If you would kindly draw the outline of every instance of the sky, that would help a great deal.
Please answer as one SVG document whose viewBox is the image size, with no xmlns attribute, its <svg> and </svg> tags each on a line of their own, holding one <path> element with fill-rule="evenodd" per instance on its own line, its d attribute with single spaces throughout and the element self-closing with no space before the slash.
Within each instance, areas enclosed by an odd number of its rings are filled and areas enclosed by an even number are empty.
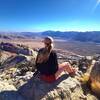
<svg viewBox="0 0 100 100">
<path fill-rule="evenodd" d="M 100 31 L 100 0 L 0 0 L 0 31 L 12 31 L 21 32 L 23 31 L 38 32 L 50 30 L 59 31 Z"/>
</svg>

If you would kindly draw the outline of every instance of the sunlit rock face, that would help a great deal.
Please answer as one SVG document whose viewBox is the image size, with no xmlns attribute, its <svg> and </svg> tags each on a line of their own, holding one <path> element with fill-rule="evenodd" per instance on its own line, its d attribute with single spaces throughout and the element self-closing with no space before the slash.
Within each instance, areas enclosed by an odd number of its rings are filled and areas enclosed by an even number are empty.
<svg viewBox="0 0 100 100">
<path fill-rule="evenodd" d="M 96 93 L 99 97 L 100 93 L 100 61 L 96 62 L 92 69 L 90 74 L 91 84 L 92 91 Z"/>
<path fill-rule="evenodd" d="M 6 51 L 13 53 L 19 54 L 23 54 L 29 56 L 30 56 L 34 55 L 34 51 L 30 48 L 27 47 L 23 45 L 18 44 L 16 45 L 17 44 L 7 43 L 2 43 L 4 42 L 0 43 L 0 49 Z"/>
<path fill-rule="evenodd" d="M 47 83 L 44 82 L 37 78 L 33 78 L 28 81 L 29 82 L 19 88 L 18 92 L 25 98 L 28 100 L 79 100 L 79 98 L 84 98 L 84 99 L 86 98 L 83 93 L 82 90 L 82 89 L 79 82 L 77 80 L 67 76 L 68 75 L 63 74 L 65 75 L 63 75 L 55 82 L 51 84 Z M 78 95 L 77 93 L 78 91 Z"/>
</svg>

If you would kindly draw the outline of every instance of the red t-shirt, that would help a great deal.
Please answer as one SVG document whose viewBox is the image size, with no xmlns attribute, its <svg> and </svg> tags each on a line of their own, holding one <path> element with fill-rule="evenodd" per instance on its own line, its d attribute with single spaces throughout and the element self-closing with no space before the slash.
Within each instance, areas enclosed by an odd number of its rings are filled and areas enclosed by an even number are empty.
<svg viewBox="0 0 100 100">
<path fill-rule="evenodd" d="M 51 83 L 55 81 L 56 79 L 55 75 L 40 75 L 40 79 L 48 83 Z"/>
</svg>

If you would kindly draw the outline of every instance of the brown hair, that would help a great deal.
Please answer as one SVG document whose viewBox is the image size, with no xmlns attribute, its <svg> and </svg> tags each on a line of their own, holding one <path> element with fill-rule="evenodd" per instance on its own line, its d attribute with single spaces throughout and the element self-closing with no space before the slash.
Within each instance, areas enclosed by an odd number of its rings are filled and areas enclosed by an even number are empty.
<svg viewBox="0 0 100 100">
<path fill-rule="evenodd" d="M 51 37 L 45 37 L 44 39 L 44 43 L 46 40 L 49 40 L 50 44 L 48 47 L 49 48 L 41 48 L 43 49 L 38 52 L 38 53 L 36 62 L 39 63 L 46 62 L 48 59 L 51 52 L 53 48 L 53 38 Z"/>
</svg>

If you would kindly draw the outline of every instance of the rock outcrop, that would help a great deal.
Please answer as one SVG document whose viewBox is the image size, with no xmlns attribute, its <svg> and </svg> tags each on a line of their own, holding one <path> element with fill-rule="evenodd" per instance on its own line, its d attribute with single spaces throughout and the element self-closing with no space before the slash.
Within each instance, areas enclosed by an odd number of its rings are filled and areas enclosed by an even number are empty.
<svg viewBox="0 0 100 100">
<path fill-rule="evenodd" d="M 9 43 L 5 43 L 4 42 L 0 43 L 0 49 L 3 50 L 7 51 L 18 54 L 22 54 L 30 56 L 34 55 L 34 51 L 31 49 L 25 46 L 18 44 L 19 45 Z"/>
<path fill-rule="evenodd" d="M 63 74 L 58 80 L 51 84 L 43 82 L 43 81 L 37 78 L 33 78 L 28 81 L 28 83 L 27 83 L 21 87 L 20 87 L 18 91 L 23 97 L 27 98 L 27 100 L 50 100 L 48 99 L 53 100 L 73 100 L 71 99 L 73 98 L 77 98 L 77 100 L 79 100 L 79 98 L 85 98 L 84 93 L 83 95 L 82 90 L 78 96 L 76 97 L 74 97 L 74 93 L 81 89 L 80 83 L 76 80 L 72 78 L 67 76 L 68 75 Z M 73 99 L 74 100 L 76 99 Z"/>
<path fill-rule="evenodd" d="M 0 100 L 99 100 L 96 97 L 90 94 L 87 95 L 89 96 L 84 95 L 81 85 L 76 79 L 72 78 L 65 74 L 62 74 L 62 75 L 58 80 L 51 84 L 47 83 L 46 83 L 38 78 L 39 77 L 32 77 L 32 78 L 28 80 L 29 81 L 18 88 L 20 89 L 16 90 L 16 89 L 13 85 L 9 85 L 7 82 L 6 85 L 2 81 L 2 84 L 0 81 L 0 87 L 1 85 L 0 90 L 1 88 L 0 96 Z"/>
<path fill-rule="evenodd" d="M 100 98 L 100 61 L 97 61 L 93 67 L 90 74 L 91 84 L 92 91 L 98 95 Z"/>
<path fill-rule="evenodd" d="M 4 60 L 4 62 L 2 63 L 0 74 L 0 100 L 99 100 L 95 95 L 94 96 L 85 84 L 85 88 L 84 88 L 79 80 L 77 80 L 76 76 L 71 76 L 62 71 L 62 73 L 60 78 L 54 82 L 50 84 L 43 81 L 39 78 L 39 75 L 33 76 L 35 70 L 32 69 L 35 68 L 34 63 L 35 65 L 35 60 L 37 53 L 34 52 L 32 56 L 28 56 L 20 54 L 11 55 L 11 56 Z M 78 57 L 74 56 L 74 60 L 72 57 L 72 62 L 71 62 L 72 66 L 74 66 L 78 67 L 78 64 L 75 62 L 73 62 L 78 60 L 82 57 L 76 56 Z M 67 60 L 66 55 L 60 55 L 60 57 L 65 58 L 64 60 L 68 61 L 68 58 Z M 80 69 L 81 73 L 78 77 L 80 77 L 82 73 L 83 74 L 81 70 Z M 99 72 L 98 73 L 97 71 L 98 75 L 100 75 Z M 70 59 L 71 61 L 71 56 L 70 55 Z M 92 77 L 94 75 L 93 73 Z M 4 70 L 1 70 L 2 69 Z M 99 79 L 99 76 L 98 77 Z"/>
</svg>

